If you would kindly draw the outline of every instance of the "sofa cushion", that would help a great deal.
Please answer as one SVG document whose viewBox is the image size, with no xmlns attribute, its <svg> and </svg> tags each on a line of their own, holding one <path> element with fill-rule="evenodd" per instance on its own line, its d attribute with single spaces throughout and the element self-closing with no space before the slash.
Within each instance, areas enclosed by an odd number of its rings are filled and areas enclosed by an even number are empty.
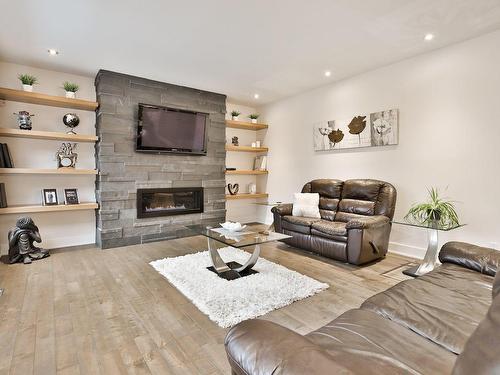
<svg viewBox="0 0 500 375">
<path fill-rule="evenodd" d="M 381 181 L 376 180 L 362 179 L 354 179 L 345 181 L 343 186 L 342 193 L 342 199 L 353 199 L 360 200 L 369 201 L 376 202 L 381 189 L 385 183 Z"/>
<path fill-rule="evenodd" d="M 303 187 L 302 192 L 305 193 L 316 193 L 320 194 L 320 196 L 328 198 L 340 199 L 343 185 L 343 181 L 339 180 L 331 179 L 317 179 L 308 183 Z"/>
<path fill-rule="evenodd" d="M 355 364 L 359 364 L 358 373 L 411 373 L 448 374 L 453 367 L 456 355 L 416 334 L 404 327 L 380 316 L 372 311 L 356 309 L 348 311 L 320 329 L 310 333 L 306 337 L 317 345 L 325 349 L 339 364 L 343 363 L 343 357 L 347 353 L 354 355 Z M 394 366 L 391 372 L 378 372 L 377 368 L 383 364 Z"/>
<path fill-rule="evenodd" d="M 319 231 L 313 228 L 311 228 L 311 235 L 316 236 L 322 237 L 328 239 L 335 241 L 345 242 L 346 243 L 349 237 L 345 236 L 333 235 L 328 233 L 322 232 Z"/>
<path fill-rule="evenodd" d="M 338 222 L 326 220 L 320 220 L 312 223 L 311 227 L 316 230 L 323 233 L 333 236 L 347 236 L 346 223 L 342 222 Z"/>
<path fill-rule="evenodd" d="M 494 292 L 494 298 L 492 303 L 485 318 L 479 325 L 467 342 L 463 351 L 458 357 L 453 370 L 453 375 L 464 375 L 473 374 L 477 375 L 496 374 L 500 373 L 500 312 L 500 296 Z M 494 284 L 494 288 L 500 284 L 500 273 L 497 273 Z"/>
<path fill-rule="evenodd" d="M 338 210 L 335 216 L 335 221 L 341 222 L 345 222 L 346 223 L 351 220 L 362 219 L 366 218 L 368 216 L 366 215 L 362 215 L 354 213 L 345 212 L 339 211 Z"/>
<path fill-rule="evenodd" d="M 306 234 L 311 234 L 311 226 L 314 222 L 322 220 L 321 219 L 304 217 L 287 215 L 282 217 L 282 225 L 283 229 L 285 229 L 296 232 Z"/>
<path fill-rule="evenodd" d="M 427 274 L 418 278 L 402 282 L 391 288 L 370 298 L 363 303 L 361 308 L 373 311 L 406 327 L 453 352 L 459 354 L 463 349 L 466 341 L 484 317 L 491 302 L 491 290 L 493 278 L 475 271 L 452 264 L 447 263 Z"/>
<path fill-rule="evenodd" d="M 344 199 L 339 202 L 338 210 L 343 212 L 364 215 L 374 215 L 375 202 L 351 199 Z"/>
</svg>

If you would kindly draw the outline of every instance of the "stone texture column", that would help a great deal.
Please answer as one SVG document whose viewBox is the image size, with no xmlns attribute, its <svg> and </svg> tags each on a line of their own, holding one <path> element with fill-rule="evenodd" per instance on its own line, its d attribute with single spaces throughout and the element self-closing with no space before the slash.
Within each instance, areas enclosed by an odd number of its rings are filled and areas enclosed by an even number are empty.
<svg viewBox="0 0 500 375">
<path fill-rule="evenodd" d="M 103 249 L 174 238 L 186 235 L 185 225 L 201 223 L 211 225 L 225 221 L 225 123 L 226 99 L 225 95 L 159 82 L 137 77 L 101 70 L 95 80 L 97 99 L 99 107 L 96 113 L 96 128 L 99 141 L 96 145 L 97 167 L 100 171 L 96 183 L 96 195 L 98 203 L 96 241 Z M 209 113 L 209 119 L 207 123 L 207 156 L 137 153 L 135 148 L 139 103 L 171 107 Z M 136 188 L 166 188 L 168 187 L 204 187 L 204 213 L 181 215 L 144 219 L 136 219 Z"/>
</svg>

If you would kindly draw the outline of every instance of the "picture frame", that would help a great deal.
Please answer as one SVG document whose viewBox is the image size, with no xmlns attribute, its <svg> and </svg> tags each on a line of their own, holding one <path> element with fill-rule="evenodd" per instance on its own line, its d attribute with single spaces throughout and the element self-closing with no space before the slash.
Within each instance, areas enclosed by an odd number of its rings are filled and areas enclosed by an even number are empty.
<svg viewBox="0 0 500 375">
<path fill-rule="evenodd" d="M 59 205 L 57 193 L 57 189 L 42 189 L 42 203 L 44 206 Z"/>
<path fill-rule="evenodd" d="M 65 204 L 68 205 L 72 205 L 79 204 L 78 192 L 76 188 L 72 188 L 68 189 L 64 189 Z"/>
<path fill-rule="evenodd" d="M 267 170 L 267 156 L 256 156 L 254 160 L 254 170 L 264 171 Z"/>
</svg>

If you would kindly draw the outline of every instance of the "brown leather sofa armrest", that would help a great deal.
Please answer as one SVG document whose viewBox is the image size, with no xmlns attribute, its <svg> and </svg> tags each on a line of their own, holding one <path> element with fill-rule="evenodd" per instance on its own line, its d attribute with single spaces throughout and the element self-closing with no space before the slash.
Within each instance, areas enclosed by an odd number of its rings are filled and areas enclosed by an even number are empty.
<svg viewBox="0 0 500 375">
<path fill-rule="evenodd" d="M 333 358 L 319 346 L 310 341 L 306 338 L 286 328 L 271 322 L 263 320 L 249 320 L 238 324 L 230 330 L 226 336 L 225 343 L 226 351 L 233 373 L 238 375 L 257 374 L 279 374 L 300 375 L 307 374 L 311 375 L 345 373 L 350 373 L 346 368 L 336 363 Z"/>
<path fill-rule="evenodd" d="M 288 215 L 292 215 L 293 204 L 289 203 L 285 203 L 274 207 L 271 210 L 272 213 L 276 213 L 282 216 Z"/>
<path fill-rule="evenodd" d="M 494 277 L 500 265 L 500 251 L 467 243 L 453 241 L 455 242 L 449 242 L 443 245 L 439 254 L 439 260 L 443 263 L 451 263 L 459 265 Z"/>
<path fill-rule="evenodd" d="M 364 218 L 359 218 L 350 220 L 346 224 L 346 229 L 363 229 L 376 228 L 387 225 L 391 222 L 388 217 L 381 215 L 377 215 L 375 216 L 371 216 Z"/>
</svg>

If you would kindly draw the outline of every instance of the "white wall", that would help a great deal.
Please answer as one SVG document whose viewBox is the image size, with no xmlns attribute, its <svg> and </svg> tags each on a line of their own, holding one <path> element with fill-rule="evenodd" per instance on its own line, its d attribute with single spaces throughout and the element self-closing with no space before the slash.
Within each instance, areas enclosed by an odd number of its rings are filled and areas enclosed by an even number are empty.
<svg viewBox="0 0 500 375">
<path fill-rule="evenodd" d="M 267 142 L 270 149 L 268 187 L 271 200 L 290 201 L 293 193 L 299 191 L 304 183 L 314 178 L 374 178 L 389 181 L 396 186 L 398 193 L 396 217 L 402 218 L 412 204 L 426 199 L 426 187 L 436 186 L 442 189 L 448 188 L 445 195 L 456 200 L 461 221 L 468 225 L 460 229 L 441 235 L 440 242 L 448 240 L 461 240 L 498 248 L 500 241 L 499 201 L 500 191 L 500 48 L 500 31 L 407 60 L 265 106 L 262 111 L 269 124 Z M 400 134 L 398 146 L 345 151 L 313 152 L 312 124 L 319 120 L 329 120 L 392 108 L 400 108 Z M 425 231 L 394 225 L 391 237 L 391 250 L 422 256 L 427 240 Z M 270 221 L 270 215 L 259 219 Z"/>
<path fill-rule="evenodd" d="M 230 200 L 226 201 L 226 216 L 227 220 L 243 222 L 253 222 L 257 220 L 259 207 L 255 203 L 256 199 L 243 199 L 241 200 Z M 231 140 L 233 136 L 237 136 L 241 146 L 249 146 L 257 140 L 261 140 L 263 146 L 265 146 L 266 138 L 265 140 L 266 130 L 258 131 L 253 131 L 238 129 L 226 128 L 226 140 L 227 144 L 231 144 Z M 264 192 L 267 179 L 266 175 L 255 176 L 247 175 L 228 175 L 226 178 L 226 183 L 236 183 L 240 184 L 239 193 L 248 193 L 248 185 L 253 182 L 257 184 L 257 192 Z M 239 169 L 249 170 L 253 169 L 254 158 L 258 154 L 243 152 L 227 152 L 226 161 L 226 167 L 233 167 Z M 236 110 L 240 112 L 239 120 L 249 122 L 248 114 L 257 113 L 256 108 L 247 106 L 240 105 L 228 102 L 226 106 L 226 119 L 231 119 L 231 111 Z M 262 122 L 261 117 L 258 122 Z"/>
<path fill-rule="evenodd" d="M 12 176 L 0 175 L 0 182 L 6 183 L 8 206 L 25 204 L 41 204 L 41 188 L 57 188 L 59 201 L 64 201 L 63 188 L 78 188 L 80 202 L 95 201 L 95 176 L 59 176 L 25 175 Z M 95 243 L 95 210 L 83 211 L 36 213 L 29 214 L 39 226 L 43 241 L 42 247 L 52 248 L 91 243 Z M 68 112 L 77 113 L 81 121 L 75 132 L 83 134 L 95 134 L 95 116 L 93 112 L 36 105 L 8 101 L 0 102 L 0 127 L 18 128 L 16 117 L 12 114 L 23 109 L 35 114 L 33 121 L 33 130 L 38 130 L 64 132 L 68 130 L 62 121 L 63 115 Z M 0 62 L 0 86 L 17 89 L 22 87 L 16 76 L 21 73 L 34 74 L 39 80 L 39 84 L 35 86 L 35 92 L 65 96 L 61 84 L 67 80 L 79 84 L 80 88 L 76 96 L 82 99 L 95 100 L 94 78 L 78 76 L 8 63 Z M 37 140 L 14 138 L 1 138 L 0 141 L 8 144 L 16 167 L 56 168 L 55 153 L 62 142 L 56 141 Z M 88 169 L 95 169 L 94 144 L 88 143 L 79 143 L 77 149 L 78 157 L 77 168 Z M 0 215 L 0 253 L 6 253 L 8 248 L 7 241 L 7 230 L 15 224 L 16 218 L 23 215 Z"/>
</svg>

